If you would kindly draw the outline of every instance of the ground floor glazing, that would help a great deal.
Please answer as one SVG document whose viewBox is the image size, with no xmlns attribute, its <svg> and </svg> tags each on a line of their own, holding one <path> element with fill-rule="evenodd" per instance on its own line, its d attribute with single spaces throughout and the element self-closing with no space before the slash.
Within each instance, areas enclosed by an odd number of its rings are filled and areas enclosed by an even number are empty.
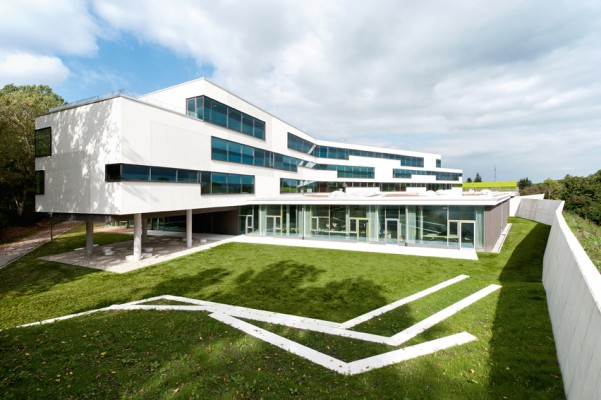
<svg viewBox="0 0 601 400">
<path fill-rule="evenodd" d="M 306 239 L 338 240 L 395 245 L 417 245 L 482 249 L 484 245 L 484 206 L 448 206 L 444 205 L 430 206 L 406 205 L 383 206 L 373 205 L 254 205 L 240 207 L 239 214 L 240 234 L 280 237 L 292 237 Z"/>
</svg>

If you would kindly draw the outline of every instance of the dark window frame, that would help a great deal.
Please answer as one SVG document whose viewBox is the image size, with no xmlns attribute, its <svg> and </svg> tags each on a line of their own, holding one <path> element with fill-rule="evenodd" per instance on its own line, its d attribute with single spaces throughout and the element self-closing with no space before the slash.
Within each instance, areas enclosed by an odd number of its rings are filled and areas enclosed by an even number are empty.
<svg viewBox="0 0 601 400">
<path fill-rule="evenodd" d="M 45 193 L 45 170 L 36 170 L 35 173 L 34 190 L 36 195 L 44 195 Z"/>
<path fill-rule="evenodd" d="M 46 127 L 44 128 L 36 129 L 35 132 L 34 147 L 35 153 L 35 157 L 47 157 L 52 155 L 52 127 Z M 46 133 L 48 135 L 46 139 L 47 141 L 47 150 L 41 147 L 42 140 L 41 135 Z"/>
</svg>

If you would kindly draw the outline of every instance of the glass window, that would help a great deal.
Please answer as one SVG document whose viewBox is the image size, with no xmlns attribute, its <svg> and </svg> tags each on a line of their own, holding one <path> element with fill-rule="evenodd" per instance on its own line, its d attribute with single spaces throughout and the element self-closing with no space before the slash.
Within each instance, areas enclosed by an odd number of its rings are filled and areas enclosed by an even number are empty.
<svg viewBox="0 0 601 400">
<path fill-rule="evenodd" d="M 203 97 L 203 113 L 204 117 L 203 120 L 208 122 L 212 122 L 212 106 L 213 100 L 207 97 Z"/>
<path fill-rule="evenodd" d="M 255 148 L 254 151 L 254 165 L 256 166 L 265 167 L 266 165 L 266 151 L 261 149 Z"/>
<path fill-rule="evenodd" d="M 241 193 L 241 175 L 235 174 L 227 174 L 227 193 L 230 194 L 237 194 Z"/>
<path fill-rule="evenodd" d="M 242 117 L 241 112 L 237 110 L 232 108 L 228 108 L 228 122 L 227 127 L 232 130 L 240 132 L 241 130 L 242 121 Z"/>
<path fill-rule="evenodd" d="M 471 206 L 450 206 L 450 220 L 476 220 L 475 211 L 475 207 Z"/>
<path fill-rule="evenodd" d="M 45 191 L 45 171 L 43 170 L 37 170 L 39 171 L 35 171 L 35 194 L 38 195 L 43 195 Z"/>
<path fill-rule="evenodd" d="M 215 124 L 223 127 L 227 127 L 227 106 L 214 100 L 211 103 L 211 122 Z"/>
<path fill-rule="evenodd" d="M 242 175 L 242 189 L 241 193 L 249 194 L 253 194 L 254 192 L 254 176 L 250 175 Z"/>
<path fill-rule="evenodd" d="M 265 122 L 261 120 L 257 119 L 255 119 L 254 124 L 254 136 L 258 138 L 263 139 L 265 138 Z"/>
<path fill-rule="evenodd" d="M 227 149 L 228 141 L 218 138 L 212 136 L 212 160 L 218 160 L 227 161 Z"/>
<path fill-rule="evenodd" d="M 242 145 L 239 144 L 234 142 L 228 142 L 228 161 L 231 162 L 237 163 L 241 163 L 241 159 L 242 157 L 241 153 Z"/>
<path fill-rule="evenodd" d="M 274 153 L 274 168 L 279 169 L 284 169 L 284 157 L 282 154 Z"/>
<path fill-rule="evenodd" d="M 204 120 L 204 96 L 200 96 L 196 98 L 196 117 L 201 120 Z"/>
<path fill-rule="evenodd" d="M 141 165 L 122 164 L 122 180 L 133 181 L 148 181 L 150 178 L 150 167 Z"/>
<path fill-rule="evenodd" d="M 194 98 L 190 98 L 188 99 L 187 100 L 187 108 L 186 106 L 188 116 L 195 116 L 196 114 L 196 99 Z"/>
<path fill-rule="evenodd" d="M 177 170 L 173 168 L 161 167 L 151 167 L 151 181 L 170 181 L 175 182 L 177 179 Z"/>
<path fill-rule="evenodd" d="M 43 157 L 51 155 L 51 127 L 44 128 L 35 130 L 35 157 Z"/>
<path fill-rule="evenodd" d="M 246 114 L 242 114 L 242 133 L 252 136 L 254 136 L 254 118 Z"/>
<path fill-rule="evenodd" d="M 121 181 L 121 164 L 108 164 L 106 165 L 105 166 L 105 181 L 110 182 L 114 182 Z"/>
<path fill-rule="evenodd" d="M 253 165 L 254 161 L 254 148 L 250 146 L 242 146 L 242 163 L 248 165 Z"/>
<path fill-rule="evenodd" d="M 177 172 L 177 181 L 180 182 L 193 183 L 197 183 L 198 181 L 198 177 L 199 171 L 182 169 L 178 169 Z"/>
<path fill-rule="evenodd" d="M 200 173 L 201 177 L 201 194 L 211 194 L 211 174 L 212 173 L 204 171 Z"/>
<path fill-rule="evenodd" d="M 211 173 L 211 194 L 227 194 L 227 174 L 219 173 Z"/>
</svg>

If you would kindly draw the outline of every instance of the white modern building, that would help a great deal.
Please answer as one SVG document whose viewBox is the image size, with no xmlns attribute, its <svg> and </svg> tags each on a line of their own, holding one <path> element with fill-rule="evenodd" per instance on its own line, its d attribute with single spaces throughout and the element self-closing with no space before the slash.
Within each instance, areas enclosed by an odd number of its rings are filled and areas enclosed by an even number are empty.
<svg viewBox="0 0 601 400">
<path fill-rule="evenodd" d="M 462 173 L 460 169 L 443 168 L 441 155 L 326 141 L 316 139 L 205 79 L 199 79 L 138 97 L 117 93 L 57 107 L 36 120 L 36 211 L 68 215 L 88 222 L 88 252 L 92 247 L 93 221 L 134 220 L 134 259 L 140 259 L 142 239 L 147 228 L 185 230 L 190 246 L 193 232 L 298 237 L 314 240 L 362 241 L 389 245 L 467 247 L 488 251 L 493 247 L 505 226 L 508 214 L 509 194 L 461 195 Z"/>
</svg>

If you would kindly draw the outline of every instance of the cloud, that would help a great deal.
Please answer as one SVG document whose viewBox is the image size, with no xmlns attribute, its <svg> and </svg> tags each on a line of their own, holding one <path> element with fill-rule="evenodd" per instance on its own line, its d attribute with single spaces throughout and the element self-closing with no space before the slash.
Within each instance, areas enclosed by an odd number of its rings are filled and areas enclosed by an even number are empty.
<svg viewBox="0 0 601 400">
<path fill-rule="evenodd" d="M 2 15 L 2 24 L 0 24 L 0 47 L 4 52 L 13 51 L 25 51 L 40 54 L 53 54 L 57 53 L 85 55 L 94 55 L 97 50 L 96 39 L 98 31 L 94 18 L 87 9 L 86 2 L 78 0 L 55 0 L 51 1 L 31 0 L 21 0 L 17 1 L 5 1 L 0 3 L 0 15 Z"/>
<path fill-rule="evenodd" d="M 54 85 L 62 82 L 69 76 L 69 70 L 62 62 L 59 58 L 50 56 L 43 56 L 25 53 L 15 53 L 4 56 L 0 56 L 0 87 L 5 84 L 12 83 L 19 85 L 36 84 L 41 84 Z"/>
<path fill-rule="evenodd" d="M 99 33 L 94 18 L 87 9 L 86 2 L 75 0 L 58 0 L 50 2 L 37 0 L 0 1 L 0 13 L 2 20 L 0 27 L 0 86 L 7 83 L 24 84 L 42 84 L 57 85 L 63 82 L 69 74 L 69 70 L 62 61 L 61 55 L 70 54 L 82 56 L 92 56 L 97 52 L 96 38 Z"/>
<path fill-rule="evenodd" d="M 509 0 L 501 2 L 376 0 L 367 2 L 304 0 L 300 1 L 256 0 L 150 2 L 139 0 L 56 1 L 46 8 L 38 1 L 30 0 L 0 4 L 0 13 L 7 22 L 0 27 L 0 54 L 26 53 L 38 57 L 60 57 L 65 53 L 93 57 L 96 53 L 98 36 L 112 40 L 122 35 L 134 36 L 140 43 L 161 46 L 184 58 L 193 58 L 201 70 L 210 70 L 212 80 L 320 139 L 365 143 L 380 143 L 394 147 L 451 154 L 449 161 L 457 161 L 456 167 L 488 165 L 493 156 L 508 175 L 519 176 L 524 168 L 536 168 L 543 177 L 564 175 L 563 165 L 575 166 L 574 174 L 593 172 L 596 158 L 589 155 L 590 144 L 599 145 L 601 109 L 601 47 L 601 10 L 596 1 L 581 0 L 549 2 L 542 0 Z M 101 71 L 77 71 L 82 85 L 129 72 Z M 569 138 L 578 138 L 579 144 L 570 144 Z"/>
</svg>

